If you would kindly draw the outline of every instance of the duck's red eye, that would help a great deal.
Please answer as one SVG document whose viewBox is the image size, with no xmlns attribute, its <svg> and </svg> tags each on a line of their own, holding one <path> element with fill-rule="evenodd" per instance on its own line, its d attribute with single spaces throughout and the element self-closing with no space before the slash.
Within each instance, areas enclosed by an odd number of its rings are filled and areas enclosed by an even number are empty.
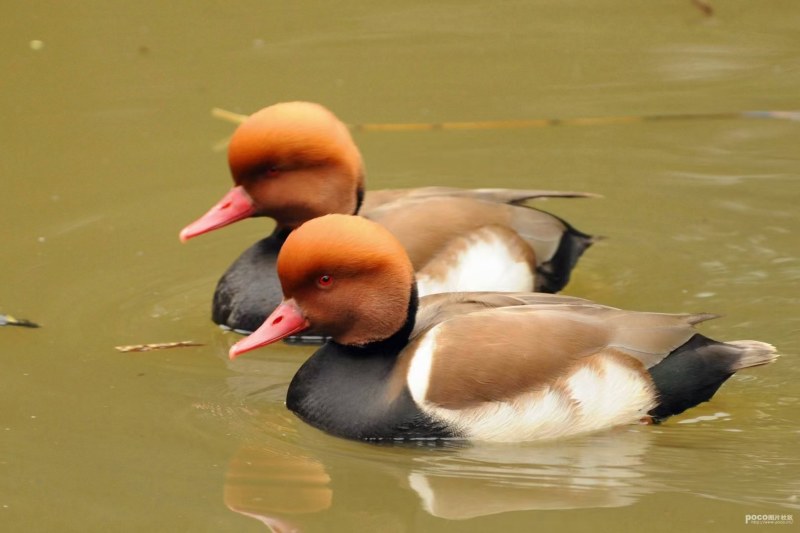
<svg viewBox="0 0 800 533">
<path fill-rule="evenodd" d="M 329 288 L 333 283 L 333 277 L 329 275 L 326 274 L 319 277 L 317 281 L 317 285 L 321 288 Z"/>
<path fill-rule="evenodd" d="M 279 168 L 276 166 L 271 166 L 266 170 L 266 175 L 269 177 L 273 177 L 279 174 L 280 172 Z"/>
</svg>

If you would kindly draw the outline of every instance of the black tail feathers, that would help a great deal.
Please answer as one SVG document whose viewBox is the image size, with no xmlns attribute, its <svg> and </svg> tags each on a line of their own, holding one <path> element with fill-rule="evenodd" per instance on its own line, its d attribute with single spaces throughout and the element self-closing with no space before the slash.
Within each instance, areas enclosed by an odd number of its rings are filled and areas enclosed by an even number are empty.
<svg viewBox="0 0 800 533">
<path fill-rule="evenodd" d="M 656 421 L 660 421 L 710 399 L 723 383 L 738 370 L 773 362 L 778 356 L 774 347 L 767 343 L 749 340 L 721 343 L 708 338 L 700 334 L 695 334 L 689 341 L 675 350 L 659 363 L 649 370 L 659 395 L 659 405 L 653 409 L 649 413 Z"/>
<path fill-rule="evenodd" d="M 537 281 L 536 292 L 557 293 L 565 287 L 569 281 L 571 272 L 584 252 L 595 242 L 601 239 L 584 233 L 574 228 L 562 220 L 566 226 L 566 230 L 563 234 L 556 252 L 551 259 L 537 268 Z"/>
</svg>

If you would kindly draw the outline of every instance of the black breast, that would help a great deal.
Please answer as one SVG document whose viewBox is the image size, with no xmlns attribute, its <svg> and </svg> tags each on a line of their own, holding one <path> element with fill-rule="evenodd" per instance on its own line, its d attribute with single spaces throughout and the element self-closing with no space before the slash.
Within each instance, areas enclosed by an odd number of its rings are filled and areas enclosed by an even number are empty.
<svg viewBox="0 0 800 533">
<path fill-rule="evenodd" d="M 434 439 L 452 438 L 457 436 L 451 429 L 429 417 L 419 410 L 405 385 L 397 392 L 389 394 L 389 378 L 396 362 L 398 350 L 393 353 L 371 347 L 357 348 L 344 346 L 329 341 L 313 355 L 300 369 L 291 382 L 287 395 L 287 407 L 308 423 L 329 433 L 342 437 L 361 440 Z"/>
<path fill-rule="evenodd" d="M 273 234 L 250 247 L 230 266 L 218 282 L 213 299 L 212 312 L 212 320 L 217 324 L 237 330 L 252 332 L 260 326 L 268 315 L 282 301 L 282 292 L 276 269 L 277 255 L 288 233 L 276 230 Z"/>
</svg>

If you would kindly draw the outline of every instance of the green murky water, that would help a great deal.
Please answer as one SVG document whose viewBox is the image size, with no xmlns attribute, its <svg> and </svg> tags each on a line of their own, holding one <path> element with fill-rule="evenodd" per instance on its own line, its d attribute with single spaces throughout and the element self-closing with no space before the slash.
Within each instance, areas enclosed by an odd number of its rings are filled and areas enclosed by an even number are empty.
<svg viewBox="0 0 800 533">
<path fill-rule="evenodd" d="M 372 189 L 426 184 L 573 189 L 601 193 L 604 199 L 548 201 L 544 206 L 586 231 L 609 237 L 586 254 L 567 292 L 630 309 L 718 312 L 726 317 L 704 325 L 701 331 L 719 339 L 755 338 L 775 343 L 785 355 L 777 364 L 735 376 L 711 402 L 659 427 L 627 428 L 553 445 L 480 445 L 438 448 L 378 447 L 334 439 L 305 426 L 282 407 L 288 381 L 311 349 L 280 346 L 228 363 L 225 352 L 235 338 L 209 323 L 210 298 L 216 279 L 239 252 L 270 229 L 264 220 L 249 220 L 180 246 L 176 232 L 212 204 L 228 185 L 224 152 L 213 149 L 233 127 L 208 115 L 214 105 L 246 113 L 280 100 L 303 99 L 323 102 L 351 123 L 526 119 L 721 112 L 800 108 L 800 8 L 794 0 L 717 2 L 709 19 L 688 1 L 633 4 L 613 0 L 569 2 L 539 1 L 504 3 L 355 2 L 350 4 L 239 2 L 17 4 L 0 21 L 2 67 L 0 311 L 41 322 L 42 329 L 0 328 L 0 529 L 7 531 L 247 531 L 561 531 L 753 531 L 746 514 L 792 514 L 800 522 L 800 364 L 800 243 L 800 123 L 774 120 L 685 120 L 510 130 L 357 133 Z M 192 339 L 206 346 L 137 354 L 119 354 L 116 345 Z"/>
</svg>

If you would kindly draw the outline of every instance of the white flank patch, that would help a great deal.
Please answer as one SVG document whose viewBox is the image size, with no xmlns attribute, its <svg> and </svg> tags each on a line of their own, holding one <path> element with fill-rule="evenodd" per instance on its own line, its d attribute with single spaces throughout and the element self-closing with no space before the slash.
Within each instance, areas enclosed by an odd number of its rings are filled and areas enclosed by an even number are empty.
<svg viewBox="0 0 800 533">
<path fill-rule="evenodd" d="M 412 395 L 424 412 L 446 422 L 462 432 L 464 436 L 473 440 L 509 442 L 556 439 L 637 422 L 656 404 L 649 383 L 636 371 L 609 359 L 604 361 L 602 374 L 595 373 L 589 368 L 583 368 L 566 379 L 566 388 L 568 395 L 558 389 L 546 389 L 521 395 L 512 400 L 487 403 L 469 409 L 453 410 L 439 407 L 429 402 L 419 401 L 425 396 Z M 426 378 L 429 379 L 430 365 L 428 365 Z"/>
<path fill-rule="evenodd" d="M 469 245 L 456 256 L 444 279 L 429 275 L 424 268 L 417 274 L 419 296 L 447 292 L 482 291 L 517 292 L 525 292 L 533 290 L 534 274 L 529 263 L 518 258 L 518 243 L 516 251 L 501 235 L 489 228 L 485 228 L 467 237 Z"/>
<path fill-rule="evenodd" d="M 594 431 L 624 424 L 635 423 L 657 404 L 649 382 L 642 377 L 639 371 L 619 363 L 611 358 L 602 359 L 602 371 L 598 374 L 590 367 L 583 367 L 569 377 L 567 381 L 571 396 L 578 404 L 581 422 L 581 431 Z"/>
<path fill-rule="evenodd" d="M 424 335 L 413 354 L 406 379 L 413 400 L 419 405 L 424 405 L 429 386 L 433 356 L 436 346 L 436 338 L 439 328 L 434 328 Z"/>
</svg>

